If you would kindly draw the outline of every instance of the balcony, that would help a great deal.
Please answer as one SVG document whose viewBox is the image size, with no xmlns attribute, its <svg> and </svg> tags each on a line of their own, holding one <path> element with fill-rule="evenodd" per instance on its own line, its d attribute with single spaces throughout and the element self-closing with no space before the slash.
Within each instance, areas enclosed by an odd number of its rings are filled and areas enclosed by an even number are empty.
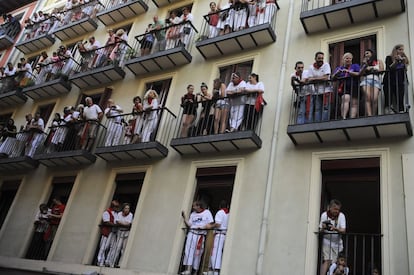
<svg viewBox="0 0 414 275">
<path fill-rule="evenodd" d="M 105 25 L 108 26 L 120 22 L 127 20 L 144 13 L 148 10 L 148 0 L 124 0 L 118 1 L 108 0 L 103 3 L 105 9 L 97 14 L 98 19 Z"/>
<path fill-rule="evenodd" d="M 259 12 L 254 22 L 246 22 L 246 17 L 239 16 L 240 13 L 247 12 L 247 10 L 241 10 L 237 11 L 231 8 L 223 10 L 210 14 L 204 16 L 204 20 L 202 25 L 202 29 L 196 43 L 196 47 L 204 58 L 207 59 L 228 55 L 237 54 L 241 51 L 256 49 L 259 47 L 267 45 L 276 41 L 275 26 L 276 28 L 276 17 L 279 5 L 271 3 L 264 6 Z"/>
<path fill-rule="evenodd" d="M 0 50 L 4 50 L 14 45 L 15 39 L 21 29 L 20 23 L 17 20 L 13 23 L 5 23 L 1 25 L 0 26 Z"/>
<path fill-rule="evenodd" d="M 261 148 L 262 142 L 260 138 L 260 134 L 262 118 L 262 110 L 257 111 L 254 104 L 256 95 L 243 95 L 230 98 L 204 100 L 200 100 L 193 104 L 183 102 L 174 137 L 170 144 L 180 155 L 228 152 L 233 152 L 243 150 L 256 150 Z M 234 113 L 230 116 L 228 109 L 219 109 L 214 107 L 219 105 L 222 106 L 230 104 L 233 104 Z M 252 105 L 239 105 L 240 101 L 248 100 Z M 221 116 L 221 121 L 215 118 Z M 224 118 L 229 117 L 229 120 Z"/>
<path fill-rule="evenodd" d="M 101 3 L 97 0 L 93 0 L 85 4 L 77 6 L 69 10 L 63 12 L 63 19 L 62 21 L 53 32 L 54 35 L 62 41 L 70 40 L 71 39 L 82 36 L 88 33 L 96 30 L 98 26 L 97 21 L 97 14 L 103 7 Z"/>
<path fill-rule="evenodd" d="M 405 12 L 405 0 L 322 0 L 302 0 L 302 8 L 300 18 L 304 29 L 307 34 L 334 29 L 361 23 L 364 22 L 372 21 Z"/>
<path fill-rule="evenodd" d="M 181 256 L 180 266 L 178 272 L 175 274 L 186 274 L 185 271 L 189 271 L 189 274 L 219 274 L 218 270 L 214 273 L 212 267 L 216 267 L 220 266 L 222 253 L 224 253 L 223 245 L 226 239 L 227 229 L 197 229 L 193 228 L 189 229 L 185 228 L 186 237 Z M 191 254 L 195 254 L 200 252 L 201 258 L 197 269 L 187 269 L 192 268 L 193 262 L 198 262 L 193 260 Z M 200 236 L 204 236 L 201 239 Z"/>
<path fill-rule="evenodd" d="M 99 122 L 91 121 L 80 121 L 73 119 L 66 122 L 61 122 L 50 127 L 46 142 L 40 147 L 39 151 L 34 158 L 47 167 L 83 167 L 93 163 L 96 161 L 96 157 L 93 153 L 95 146 L 96 137 L 103 128 L 103 127 Z"/>
<path fill-rule="evenodd" d="M 173 3 L 177 3 L 181 0 L 152 0 L 152 2 L 159 8 Z"/>
<path fill-rule="evenodd" d="M 342 144 L 364 140 L 395 139 L 402 139 L 411 137 L 413 133 L 409 112 L 410 105 L 408 100 L 407 79 L 403 80 L 405 84 L 399 83 L 393 89 L 390 79 L 396 71 L 377 73 L 384 76 L 384 83 L 390 83 L 382 87 L 382 91 L 395 91 L 389 93 L 385 92 L 385 96 L 378 99 L 377 108 L 372 107 L 371 115 L 367 116 L 369 111 L 366 107 L 364 92 L 359 84 L 359 78 L 342 78 L 338 80 L 305 85 L 297 87 L 297 93 L 293 92 L 289 124 L 286 132 L 295 145 L 310 144 L 327 144 L 331 143 Z M 345 96 L 339 91 L 341 86 L 349 90 L 349 94 Z M 324 94 L 314 95 L 317 89 L 325 90 Z M 371 74 L 365 78 L 373 78 L 378 76 Z M 396 94 L 400 96 L 391 96 Z"/>
<path fill-rule="evenodd" d="M 37 132 L 27 130 L 29 131 L 21 131 L 17 133 L 16 137 L 9 137 L 1 144 L 0 149 L 0 171 L 3 173 L 8 173 L 15 174 L 16 171 L 28 171 L 37 168 L 39 164 L 38 160 L 33 159 L 33 157 L 41 143 L 44 142 L 46 135 L 42 132 Z"/>
<path fill-rule="evenodd" d="M 30 54 L 50 47 L 55 43 L 55 39 L 52 34 L 54 30 L 59 23 L 56 17 L 52 16 L 52 17 L 46 19 L 30 25 L 26 25 L 24 33 L 20 41 L 16 44 L 16 48 L 25 54 Z"/>
<path fill-rule="evenodd" d="M 123 42 L 112 44 L 90 51 L 82 50 L 82 46 L 79 46 L 75 54 L 74 59 L 76 60 L 74 68 L 74 72 L 69 78 L 70 81 L 81 89 L 103 86 L 107 85 L 124 78 L 125 77 L 124 64 L 129 52 L 131 48 L 127 43 Z"/>
<path fill-rule="evenodd" d="M 15 75 L 13 76 L 8 76 L 0 79 L 0 107 L 4 108 L 8 108 L 17 106 L 23 104 L 27 101 L 27 97 L 22 93 L 22 88 L 20 83 L 21 79 L 21 75 Z"/>
<path fill-rule="evenodd" d="M 346 266 L 351 270 L 348 274 L 375 274 L 371 271 L 375 269 L 381 271 L 382 263 L 382 257 L 381 253 L 382 249 L 382 234 L 374 233 L 347 233 L 343 234 L 333 233 L 329 233 L 332 231 L 327 231 L 325 232 L 318 232 L 319 243 L 318 258 L 318 270 L 315 270 L 315 274 L 319 274 L 319 272 L 322 260 L 322 250 L 323 244 L 331 246 L 329 249 L 336 251 L 345 256 L 346 260 Z M 347 273 L 339 273 L 343 275 Z M 377 274 L 381 274 L 378 271 Z"/>
<path fill-rule="evenodd" d="M 156 113 L 156 117 L 154 121 L 145 119 L 152 116 L 147 113 L 132 113 L 118 116 L 108 117 L 106 121 L 104 131 L 102 131 L 99 139 L 95 154 L 102 158 L 108 162 L 139 161 L 157 159 L 166 157 L 168 153 L 167 145 L 171 138 L 172 130 L 175 123 L 176 117 L 171 111 L 166 108 L 151 111 Z"/>
<path fill-rule="evenodd" d="M 129 60 L 124 63 L 135 75 L 139 75 L 147 73 L 158 72 L 175 68 L 182 65 L 188 64 L 192 61 L 192 57 L 190 53 L 193 43 L 194 37 L 198 31 L 194 27 L 191 22 L 184 22 L 179 24 L 167 26 L 158 30 L 153 30 L 135 37 L 135 42 Z"/>
<path fill-rule="evenodd" d="M 38 64 L 33 71 L 32 75 L 31 80 L 34 84 L 23 89 L 23 93 L 34 100 L 42 99 L 46 99 L 56 97 L 64 94 L 69 93 L 72 87 L 71 82 L 67 79 L 71 73 L 71 64 L 73 64 L 73 60 L 69 59 L 42 64 Z"/>
</svg>

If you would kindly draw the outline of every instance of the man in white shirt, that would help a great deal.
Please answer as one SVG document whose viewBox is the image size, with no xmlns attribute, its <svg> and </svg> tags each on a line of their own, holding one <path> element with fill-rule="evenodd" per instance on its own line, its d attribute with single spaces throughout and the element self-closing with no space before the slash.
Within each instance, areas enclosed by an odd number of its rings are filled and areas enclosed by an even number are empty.
<svg viewBox="0 0 414 275">
<path fill-rule="evenodd" d="M 103 58 L 104 53 L 103 53 L 105 49 L 102 48 L 102 46 L 98 40 L 96 40 L 94 36 L 93 36 L 89 38 L 89 42 L 90 44 L 87 48 L 88 51 L 95 51 L 95 53 L 93 57 L 88 66 L 91 69 L 98 67 L 100 67 L 104 62 Z"/>
<path fill-rule="evenodd" d="M 231 81 L 227 87 L 226 92 L 227 95 L 230 99 L 230 119 L 229 117 L 230 130 L 225 130 L 228 132 L 233 132 L 238 130 L 243 120 L 245 106 L 246 96 L 242 94 L 245 92 L 246 82 L 242 80 L 240 72 L 236 72 L 231 74 Z"/>
<path fill-rule="evenodd" d="M 44 121 L 40 116 L 40 112 L 36 112 L 35 116 L 31 121 L 28 127 L 29 132 L 31 132 L 32 136 L 32 137 L 29 143 L 26 148 L 26 154 L 27 156 L 32 158 L 34 155 L 38 147 L 43 141 L 46 136 L 45 136 L 43 132 L 44 130 Z"/>
<path fill-rule="evenodd" d="M 346 219 L 344 214 L 340 212 L 341 208 L 341 202 L 335 199 L 332 199 L 329 204 L 328 210 L 322 213 L 320 220 L 319 229 L 322 234 L 323 232 L 322 249 L 322 254 L 323 262 L 320 271 L 320 275 L 326 275 L 329 267 L 333 262 L 336 262 L 338 255 L 343 249 L 343 242 L 340 234 L 346 233 Z"/>
<path fill-rule="evenodd" d="M 211 212 L 207 209 L 205 209 L 200 201 L 194 201 L 192 207 L 193 211 L 190 215 L 189 219 L 187 221 L 184 211 L 182 211 L 182 217 L 184 222 L 189 230 L 187 236 L 185 247 L 183 263 L 185 270 L 180 274 L 187 275 L 193 274 L 192 267 L 197 274 L 204 249 L 205 237 L 207 234 L 207 230 L 214 221 Z"/>
<path fill-rule="evenodd" d="M 123 129 L 122 122 L 122 116 L 123 110 L 120 106 L 115 104 L 113 99 L 108 99 L 107 107 L 104 112 L 107 118 L 107 125 L 106 123 L 107 129 L 106 138 L 105 142 L 105 146 L 114 146 L 119 145 L 120 142 Z"/>
<path fill-rule="evenodd" d="M 102 110 L 98 105 L 94 104 L 92 98 L 90 97 L 86 97 L 85 100 L 86 105 L 83 112 L 83 118 L 85 122 L 85 129 L 84 129 L 88 134 L 88 138 L 86 142 L 82 145 L 82 149 L 85 149 L 89 151 L 91 150 L 97 135 L 98 127 L 100 121 L 103 116 L 103 114 Z"/>
<path fill-rule="evenodd" d="M 324 52 L 317 52 L 315 55 L 315 63 L 309 66 L 308 74 L 306 79 L 304 79 L 305 83 L 314 84 L 315 93 L 312 97 L 310 109 L 310 117 L 309 122 L 316 122 L 325 121 L 329 120 L 332 96 L 332 88 L 329 82 L 330 77 L 331 73 L 331 69 L 329 63 L 324 62 Z M 314 118 L 312 121 L 313 109 L 314 107 Z"/>
</svg>

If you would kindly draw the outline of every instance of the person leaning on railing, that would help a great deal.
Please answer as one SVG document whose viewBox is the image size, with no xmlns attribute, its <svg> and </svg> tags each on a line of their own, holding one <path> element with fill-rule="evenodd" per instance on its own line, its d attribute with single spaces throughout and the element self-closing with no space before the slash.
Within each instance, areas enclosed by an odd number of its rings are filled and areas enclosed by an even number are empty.
<svg viewBox="0 0 414 275">
<path fill-rule="evenodd" d="M 340 211 L 342 205 L 340 201 L 334 199 L 330 201 L 327 211 L 322 213 L 319 226 L 319 230 L 322 234 L 322 254 L 323 262 L 320 271 L 320 275 L 326 275 L 329 267 L 333 263 L 331 262 L 336 262 L 338 255 L 343 249 L 343 242 L 340 234 L 345 233 L 346 229 L 346 219 L 344 214 Z"/>
<path fill-rule="evenodd" d="M 377 115 L 378 111 L 378 100 L 379 92 L 381 88 L 381 78 L 379 73 L 384 70 L 384 65 L 382 60 L 377 59 L 376 53 L 371 49 L 366 49 L 364 55 L 364 57 L 361 68 L 360 73 L 362 76 L 360 85 L 364 93 L 365 99 L 365 112 L 366 116 L 370 116 Z"/>
<path fill-rule="evenodd" d="M 360 74 L 360 65 L 352 63 L 353 56 L 350 52 L 343 54 L 343 64 L 335 69 L 331 79 L 335 80 L 340 79 L 337 83 L 337 92 L 338 96 L 341 96 L 341 116 L 343 120 L 347 118 L 351 101 L 351 112 L 350 117 L 354 119 L 357 115 L 359 106 L 359 94 L 358 90 L 359 82 L 358 77 Z"/>
<path fill-rule="evenodd" d="M 202 253 L 203 255 L 204 249 L 205 237 L 206 237 L 209 226 L 214 223 L 213 217 L 210 210 L 206 209 L 201 201 L 194 201 L 192 205 L 192 212 L 187 220 L 184 210 L 181 213 L 182 218 L 188 230 L 184 253 L 183 264 L 185 270 L 180 273 L 183 275 L 188 275 L 193 274 L 193 269 L 195 275 L 199 269 Z"/>
<path fill-rule="evenodd" d="M 409 60 L 404 51 L 404 44 L 398 44 L 394 46 L 394 47 L 390 55 L 387 56 L 385 62 L 386 68 L 386 72 L 383 79 L 385 98 L 385 113 L 402 112 L 406 111 L 405 106 L 406 102 L 404 101 L 407 82 L 407 67 L 409 64 Z"/>
</svg>

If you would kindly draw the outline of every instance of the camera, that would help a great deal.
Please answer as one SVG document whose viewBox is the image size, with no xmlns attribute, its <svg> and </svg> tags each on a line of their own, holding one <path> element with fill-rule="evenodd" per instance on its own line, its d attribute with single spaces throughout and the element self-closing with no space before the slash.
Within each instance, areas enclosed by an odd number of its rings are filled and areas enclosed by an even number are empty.
<svg viewBox="0 0 414 275">
<path fill-rule="evenodd" d="M 322 223 L 325 224 L 326 230 L 331 231 L 332 231 L 333 227 L 333 226 L 329 220 L 327 220 Z"/>
</svg>

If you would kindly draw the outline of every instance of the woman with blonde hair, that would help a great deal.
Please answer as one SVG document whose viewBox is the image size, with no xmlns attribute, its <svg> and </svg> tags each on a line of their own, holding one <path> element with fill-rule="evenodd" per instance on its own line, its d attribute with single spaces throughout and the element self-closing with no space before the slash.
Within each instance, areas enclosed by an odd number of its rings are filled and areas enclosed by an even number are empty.
<svg viewBox="0 0 414 275">
<path fill-rule="evenodd" d="M 151 89 L 146 92 L 144 96 L 143 109 L 145 113 L 145 116 L 143 124 L 142 133 L 142 142 L 146 142 L 150 141 L 151 137 L 151 135 L 156 128 L 157 127 L 158 117 L 158 106 L 159 108 L 158 96 L 157 92 Z"/>
<path fill-rule="evenodd" d="M 404 101 L 406 86 L 408 84 L 407 79 L 407 67 L 409 64 L 409 60 L 404 51 L 404 44 L 398 44 L 393 47 L 391 54 L 387 56 L 385 61 L 386 67 L 386 72 L 384 76 L 384 80 L 385 104 L 385 112 L 388 113 L 398 112 L 402 112 L 406 111 Z"/>
<path fill-rule="evenodd" d="M 354 119 L 357 115 L 358 109 L 358 104 L 360 96 L 358 87 L 359 82 L 358 78 L 360 69 L 360 65 L 352 63 L 353 58 L 352 54 L 348 52 L 343 55 L 343 64 L 335 69 L 334 73 L 332 76 L 333 80 L 339 79 L 338 83 L 338 87 L 337 91 L 339 96 L 341 96 L 341 115 L 342 119 L 346 119 L 349 111 L 350 103 L 351 101 L 351 112 L 350 117 Z"/>
</svg>

